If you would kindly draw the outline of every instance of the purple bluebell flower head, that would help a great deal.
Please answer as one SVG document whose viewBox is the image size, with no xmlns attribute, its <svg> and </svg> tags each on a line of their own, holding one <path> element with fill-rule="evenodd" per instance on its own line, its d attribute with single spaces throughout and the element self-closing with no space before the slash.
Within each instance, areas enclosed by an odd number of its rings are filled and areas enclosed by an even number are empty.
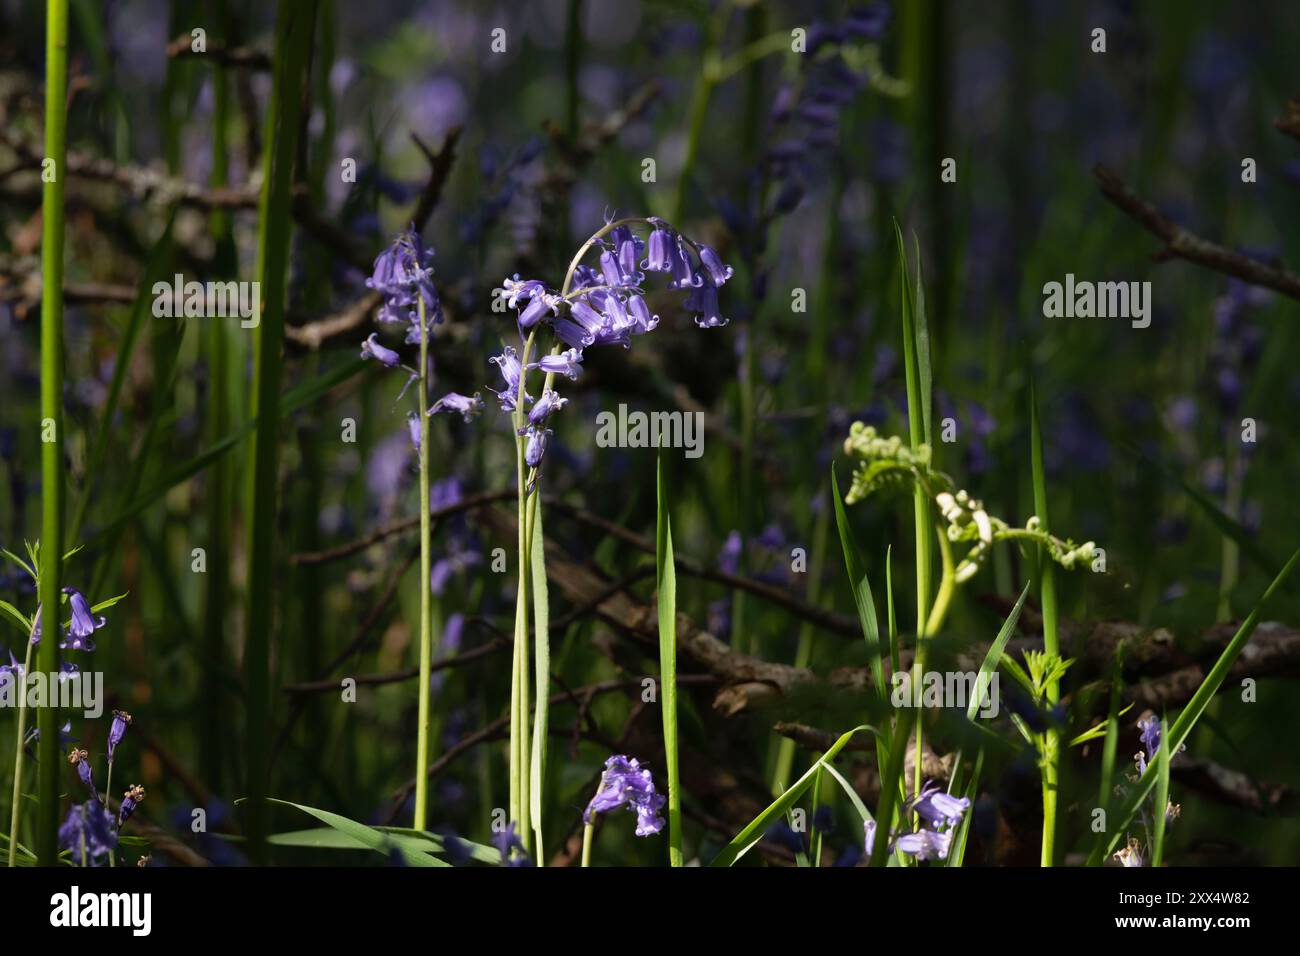
<svg viewBox="0 0 1300 956">
<path fill-rule="evenodd" d="M 844 22 L 844 30 L 848 36 L 871 40 L 878 40 L 882 38 L 891 18 L 891 9 L 886 2 L 874 2 L 850 11 Z"/>
<path fill-rule="evenodd" d="M 569 348 L 557 354 L 544 356 L 536 362 L 526 365 L 529 370 L 539 369 L 549 374 L 557 374 L 566 376 L 571 380 L 576 380 L 584 355 L 576 348 Z"/>
<path fill-rule="evenodd" d="M 454 392 L 448 392 L 434 403 L 429 410 L 430 415 L 437 414 L 444 411 L 460 413 L 466 422 L 470 421 L 483 410 L 484 404 L 477 392 L 471 396 L 467 396 Z"/>
<path fill-rule="evenodd" d="M 632 334 L 643 334 L 653 330 L 659 325 L 660 317 L 656 314 L 652 314 L 644 298 L 636 293 L 628 296 L 627 307 L 628 314 L 632 325 Z"/>
<path fill-rule="evenodd" d="M 92 772 L 89 760 L 89 755 L 86 750 L 74 748 L 69 754 L 69 763 L 75 767 L 80 780 L 89 790 L 93 798 L 97 796 L 98 792 L 93 781 Z"/>
<path fill-rule="evenodd" d="M 524 852 L 522 841 L 516 830 L 516 825 L 512 820 L 505 829 L 494 833 L 493 843 L 501 854 L 502 865 L 510 867 L 525 867 L 531 864 Z M 512 851 L 518 851 L 518 856 L 513 855 Z"/>
<path fill-rule="evenodd" d="M 535 426 L 545 421 L 549 416 L 563 407 L 569 401 L 548 388 L 543 390 L 542 394 L 529 413 L 528 420 L 530 425 Z"/>
<path fill-rule="evenodd" d="M 702 328 L 711 328 L 725 326 L 729 320 L 721 315 L 717 289 L 712 283 L 706 281 L 691 291 L 686 300 L 685 309 L 698 313 L 694 317 L 695 324 Z"/>
<path fill-rule="evenodd" d="M 676 256 L 676 236 L 663 222 L 656 222 L 656 227 L 650 235 L 647 247 L 647 259 L 641 263 L 643 270 L 657 272 L 668 272 L 672 270 Z"/>
<path fill-rule="evenodd" d="M 947 858 L 952 837 L 952 830 L 946 830 L 941 832 L 927 829 L 922 829 L 899 837 L 895 843 L 896 849 L 921 861 Z"/>
<path fill-rule="evenodd" d="M 938 828 L 945 825 L 951 827 L 958 825 L 964 813 L 970 806 L 970 800 L 966 798 L 955 798 L 937 786 L 927 784 L 915 802 L 913 808 L 921 818 L 933 827 Z"/>
<path fill-rule="evenodd" d="M 423 301 L 427 325 L 436 324 L 442 320 L 441 306 L 432 279 L 432 266 L 433 250 L 425 247 L 420 236 L 411 228 L 403 232 L 376 259 L 371 277 L 366 280 L 366 286 L 385 296 L 377 319 L 381 322 L 408 322 L 414 324 L 417 341 L 419 333 L 418 323 L 419 303 Z"/>
<path fill-rule="evenodd" d="M 525 449 L 525 461 L 529 468 L 537 468 L 544 457 L 551 433 L 551 429 L 541 429 L 530 426 L 526 431 L 527 441 Z"/>
<path fill-rule="evenodd" d="M 101 858 L 117 847 L 118 842 L 111 815 L 96 798 L 81 804 L 74 804 L 70 809 L 67 817 L 57 833 L 60 848 L 71 851 L 73 863 L 80 866 L 96 866 Z"/>
<path fill-rule="evenodd" d="M 113 715 L 113 720 L 111 724 L 107 742 L 107 759 L 110 764 L 113 762 L 115 749 L 125 736 L 132 720 L 131 714 L 121 710 L 114 710 Z"/>
<path fill-rule="evenodd" d="M 620 806 L 625 806 L 637 816 L 636 836 L 647 836 L 660 832 L 665 824 L 659 812 L 667 801 L 663 795 L 656 792 L 650 771 L 641 767 L 637 760 L 623 755 L 612 755 L 606 762 L 597 791 L 584 811 L 584 822 L 591 823 L 595 814 L 607 812 Z"/>
<path fill-rule="evenodd" d="M 104 626 L 107 620 L 102 616 L 97 617 L 93 614 L 90 604 L 81 592 L 71 587 L 65 587 L 62 592 L 68 595 L 71 609 L 71 620 L 62 648 L 78 650 L 93 651 L 95 646 L 91 638 L 95 630 Z"/>
<path fill-rule="evenodd" d="M 671 268 L 671 280 L 669 284 L 670 288 L 683 289 L 691 289 L 701 286 L 704 282 L 704 277 L 695 269 L 690 250 L 686 242 L 679 235 L 674 244 Z"/>
<path fill-rule="evenodd" d="M 377 333 L 371 333 L 369 337 L 363 341 L 360 354 L 363 359 L 375 359 L 390 369 L 400 366 L 401 362 L 400 355 L 395 351 L 387 348 L 377 342 Z"/>
<path fill-rule="evenodd" d="M 119 829 L 130 817 L 146 795 L 144 788 L 137 784 L 127 789 L 120 803 L 117 824 Z"/>
<path fill-rule="evenodd" d="M 717 252 L 707 245 L 700 245 L 699 251 L 700 260 L 709 278 L 715 286 L 720 287 L 734 274 L 734 269 L 723 262 Z"/>
<path fill-rule="evenodd" d="M 516 349 L 507 345 L 501 355 L 491 357 L 488 361 L 497 365 L 502 375 L 505 385 L 504 389 L 496 393 L 500 401 L 502 411 L 514 411 L 517 401 L 521 374 L 522 370 Z M 532 400 L 530 396 L 525 395 L 525 402 L 530 404 Z"/>
</svg>

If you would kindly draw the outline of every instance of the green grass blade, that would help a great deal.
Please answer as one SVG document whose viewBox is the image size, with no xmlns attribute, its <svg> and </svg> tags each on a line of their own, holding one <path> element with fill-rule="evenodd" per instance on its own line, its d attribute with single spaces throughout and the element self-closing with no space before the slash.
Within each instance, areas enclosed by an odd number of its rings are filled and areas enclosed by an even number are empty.
<svg viewBox="0 0 1300 956">
<path fill-rule="evenodd" d="M 669 504 L 662 452 L 658 458 L 657 481 L 656 572 L 661 695 L 668 790 L 669 857 L 671 867 L 683 866 L 682 849 L 676 667 L 676 585 Z"/>
<path fill-rule="evenodd" d="M 530 788 L 531 822 L 535 834 L 534 857 L 540 865 L 545 858 L 543 843 L 543 784 L 545 777 L 549 728 L 549 710 L 550 684 L 549 609 L 541 503 L 535 495 L 531 503 L 532 515 L 530 571 L 534 621 L 535 694 L 534 725 L 531 758 L 531 783 Z"/>
<path fill-rule="evenodd" d="M 1152 852 L 1151 867 L 1161 867 L 1163 859 L 1166 825 L 1166 809 L 1168 804 L 1170 748 L 1162 745 L 1156 751 L 1156 778 L 1153 817 Z M 1167 740 L 1168 727 L 1166 720 L 1161 717 L 1161 741 Z"/>
<path fill-rule="evenodd" d="M 267 797 L 265 802 L 294 808 L 315 818 L 352 841 L 358 846 L 368 848 L 385 855 L 396 850 L 406 865 L 416 867 L 449 867 L 449 863 L 437 859 L 426 852 L 413 848 L 409 841 L 395 839 L 390 835 L 335 813 L 283 800 Z"/>
<path fill-rule="evenodd" d="M 1026 585 L 1013 608 L 1005 620 L 995 640 L 991 645 L 978 672 L 973 696 L 967 708 L 967 720 L 974 721 L 981 706 L 980 702 L 992 679 L 993 674 L 999 665 L 1003 652 L 1015 629 L 1023 607 L 1032 586 L 1031 582 Z"/>
<path fill-rule="evenodd" d="M 1186 740 L 1218 690 L 1258 624 L 1264 608 L 1290 576 L 1300 558 L 1300 549 L 1297 549 L 1271 583 L 1246 619 L 1240 626 L 1197 690 L 1162 739 L 1161 747 L 1171 747 L 1171 753 L 1176 753 Z M 1145 774 L 1135 783 L 1114 813 L 1108 813 L 1107 818 L 1118 821 L 1113 828 L 1108 827 L 1111 836 L 1102 845 L 1094 849 L 1089 861 L 1089 865 L 1100 865 L 1103 854 L 1113 850 L 1140 806 L 1156 785 L 1157 770 L 1155 765 L 1149 765 Z"/>
<path fill-rule="evenodd" d="M 889 832 L 892 826 L 896 808 L 910 728 L 914 721 L 910 714 L 900 710 L 896 712 L 894 731 L 888 747 L 887 758 L 882 766 L 880 791 L 875 817 L 878 827 L 869 863 L 871 867 L 884 866 L 888 857 Z"/>
<path fill-rule="evenodd" d="M 274 603 L 275 558 L 283 336 L 288 258 L 291 234 L 290 208 L 293 177 L 316 10 L 315 0 L 278 6 L 272 97 L 267 110 L 263 187 L 261 195 L 258 252 L 261 306 L 254 356 L 253 416 L 257 418 L 245 513 L 248 517 L 247 618 L 244 664 L 247 705 L 245 736 L 247 781 L 249 853 L 254 862 L 266 863 L 267 805 L 264 799 L 269 785 L 272 699 L 270 653 Z"/>
<path fill-rule="evenodd" d="M 832 746 L 793 784 L 750 822 L 709 864 L 714 867 L 727 867 L 732 865 L 757 843 L 769 827 L 788 812 L 802 793 L 812 785 L 814 778 L 822 767 L 828 766 L 854 735 L 862 731 L 875 731 L 870 725 L 860 725 L 840 736 Z"/>
<path fill-rule="evenodd" d="M 868 651 L 873 684 L 878 695 L 884 700 L 886 693 L 879 628 L 874 603 L 862 556 L 854 541 L 832 462 L 831 473 L 832 496 L 836 520 L 847 572 L 852 589 L 860 624 Z"/>
</svg>

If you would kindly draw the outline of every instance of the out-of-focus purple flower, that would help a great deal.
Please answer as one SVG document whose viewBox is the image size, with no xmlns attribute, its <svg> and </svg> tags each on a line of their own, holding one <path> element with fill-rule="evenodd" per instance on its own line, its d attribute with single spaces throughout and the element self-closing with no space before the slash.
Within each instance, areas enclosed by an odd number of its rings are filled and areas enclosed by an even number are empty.
<svg viewBox="0 0 1300 956">
<path fill-rule="evenodd" d="M 743 542 L 739 530 L 732 530 L 728 535 L 718 556 L 718 563 L 721 570 L 725 573 L 733 576 L 739 573 L 740 561 L 743 549 Z"/>
<path fill-rule="evenodd" d="M 864 838 L 865 852 L 868 857 L 873 853 L 875 834 L 876 836 L 877 825 L 874 820 L 868 820 L 864 822 Z"/>
<path fill-rule="evenodd" d="M 125 736 L 132 720 L 131 714 L 122 710 L 114 710 L 107 741 L 107 760 L 110 764 L 113 762 L 115 749 Z"/>
<path fill-rule="evenodd" d="M 483 410 L 484 404 L 477 392 L 471 396 L 467 396 L 454 392 L 448 392 L 434 403 L 429 410 L 430 416 L 444 411 L 460 413 L 467 423 Z"/>
<path fill-rule="evenodd" d="M 1113 857 L 1118 860 L 1122 867 L 1141 868 L 1144 864 L 1141 845 L 1138 840 L 1131 838 L 1126 847 L 1116 852 Z"/>
<path fill-rule="evenodd" d="M 373 359 L 392 369 L 401 365 L 400 355 L 395 351 L 387 348 L 377 342 L 377 333 L 373 333 L 363 341 L 360 354 L 363 359 Z"/>
<path fill-rule="evenodd" d="M 407 413 L 407 425 L 411 444 L 417 453 L 421 446 L 421 436 L 422 430 L 420 417 L 418 413 L 412 411 Z"/>
<path fill-rule="evenodd" d="M 584 811 L 584 822 L 591 823 L 595 814 L 607 812 L 620 806 L 625 806 L 637 816 L 636 836 L 647 836 L 661 832 L 665 822 L 658 812 L 667 802 L 663 795 L 656 792 L 650 771 L 641 767 L 637 760 L 623 755 L 612 755 L 606 762 L 597 791 Z"/>
<path fill-rule="evenodd" d="M 117 848 L 118 842 L 111 815 L 96 798 L 85 803 L 73 805 L 58 832 L 59 847 L 71 851 L 73 862 L 80 866 L 96 866 L 101 858 Z"/>
<path fill-rule="evenodd" d="M 849 36 L 870 40 L 878 40 L 882 38 L 891 18 L 891 9 L 886 2 L 873 2 L 850 11 L 844 21 L 844 31 Z"/>
<path fill-rule="evenodd" d="M 130 817 L 146 795 L 144 788 L 138 784 L 127 789 L 120 803 L 117 824 L 119 829 Z"/>
<path fill-rule="evenodd" d="M 493 844 L 500 852 L 503 865 L 510 867 L 524 867 L 532 865 L 524 852 L 522 841 L 516 830 L 516 825 L 512 820 L 505 829 L 495 833 L 493 837 Z M 518 850 L 517 857 L 511 853 Z"/>
</svg>

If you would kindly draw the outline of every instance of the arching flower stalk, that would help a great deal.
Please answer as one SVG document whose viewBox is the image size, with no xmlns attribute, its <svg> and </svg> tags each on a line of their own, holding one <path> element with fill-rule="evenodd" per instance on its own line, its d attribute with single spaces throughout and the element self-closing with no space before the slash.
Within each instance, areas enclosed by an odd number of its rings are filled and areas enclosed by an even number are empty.
<svg viewBox="0 0 1300 956">
<path fill-rule="evenodd" d="M 665 274 L 668 287 L 685 293 L 684 305 L 700 328 L 715 328 L 728 324 L 720 309 L 718 291 L 734 273 L 714 249 L 685 237 L 661 218 L 613 218 L 585 241 L 576 252 L 558 289 L 536 279 L 507 278 L 502 285 L 503 300 L 517 312 L 519 347 L 506 345 L 491 361 L 500 371 L 504 386 L 496 392 L 501 410 L 509 415 L 515 433 L 518 498 L 518 575 L 510 727 L 510 816 L 518 823 L 525 850 L 540 859 L 541 795 L 530 793 L 530 777 L 540 780 L 544 754 L 549 690 L 544 669 L 538 666 L 536 690 L 530 688 L 529 605 L 535 528 L 539 525 L 538 488 L 542 465 L 552 434 L 551 419 L 568 402 L 557 390 L 557 377 L 577 379 L 587 347 L 615 344 L 629 348 L 633 339 L 656 329 L 661 318 L 650 310 L 643 285 L 651 272 Z M 537 333 L 547 327 L 554 342 L 545 355 Z M 537 749 L 530 748 L 529 709 L 535 691 L 536 708 L 532 733 Z M 543 376 L 540 387 L 530 386 L 529 377 L 535 373 Z"/>
</svg>

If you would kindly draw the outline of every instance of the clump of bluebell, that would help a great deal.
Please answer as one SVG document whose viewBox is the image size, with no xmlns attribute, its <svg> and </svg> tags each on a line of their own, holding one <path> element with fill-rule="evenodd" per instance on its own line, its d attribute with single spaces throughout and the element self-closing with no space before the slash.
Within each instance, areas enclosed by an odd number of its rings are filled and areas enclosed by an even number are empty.
<svg viewBox="0 0 1300 956">
<path fill-rule="evenodd" d="M 907 818 L 907 811 L 915 813 L 921 825 L 915 830 L 891 835 L 890 850 L 904 853 L 920 861 L 946 859 L 950 851 L 953 834 L 970 806 L 970 799 L 953 797 L 931 782 L 927 782 L 919 794 L 914 795 L 905 806 L 903 819 Z M 865 851 L 868 857 L 872 854 L 877 826 L 873 819 L 864 823 Z"/>
<path fill-rule="evenodd" d="M 666 274 L 669 288 L 685 292 L 684 308 L 694 314 L 694 323 L 703 328 L 721 327 L 729 321 L 721 313 L 718 290 L 734 273 L 713 248 L 684 237 L 663 219 L 653 218 L 610 221 L 580 248 L 561 287 L 557 290 L 536 279 L 507 278 L 501 287 L 506 305 L 516 310 L 521 347 L 508 346 L 490 360 L 500 371 L 504 387 L 495 391 L 502 410 L 517 417 L 519 436 L 525 439 L 525 461 L 530 469 L 540 466 L 552 431 L 547 426 L 551 416 L 568 402 L 553 389 L 557 374 L 576 381 L 587 347 L 615 344 L 628 348 L 634 338 L 656 329 L 661 319 L 648 305 L 643 284 L 650 272 Z M 534 359 L 533 349 L 537 328 L 548 324 L 557 342 L 550 354 Z M 542 391 L 535 397 L 527 388 L 528 373 L 537 371 L 546 373 Z M 592 250 L 599 250 L 596 266 L 580 261 Z M 649 227 L 646 239 L 633 230 L 638 226 Z"/>
<path fill-rule="evenodd" d="M 666 823 L 659 812 L 667 802 L 665 796 L 657 792 L 650 771 L 640 765 L 637 759 L 621 755 L 612 755 L 606 762 L 597 791 L 584 811 L 584 823 L 591 824 L 595 815 L 624 806 L 637 816 L 636 836 L 647 836 L 659 833 Z"/>
</svg>

